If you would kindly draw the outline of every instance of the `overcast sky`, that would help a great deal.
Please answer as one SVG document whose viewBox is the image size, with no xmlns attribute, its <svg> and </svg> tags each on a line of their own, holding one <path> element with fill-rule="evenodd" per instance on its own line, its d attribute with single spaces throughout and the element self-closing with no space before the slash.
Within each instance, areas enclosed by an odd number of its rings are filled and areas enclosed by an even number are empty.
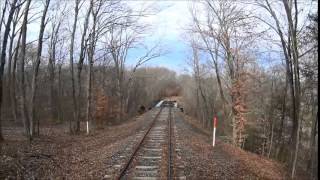
<svg viewBox="0 0 320 180">
<path fill-rule="evenodd" d="M 128 2 L 133 4 L 133 6 L 139 6 L 141 2 L 145 5 L 146 3 L 154 7 L 160 7 L 160 12 L 154 15 L 148 17 L 143 20 L 152 25 L 152 29 L 151 36 L 146 38 L 147 43 L 155 43 L 160 41 L 162 47 L 166 50 L 166 54 L 152 61 L 148 62 L 148 65 L 153 66 L 162 66 L 181 72 L 185 68 L 185 64 L 186 56 L 188 49 L 186 43 L 183 39 L 184 30 L 190 22 L 188 7 L 188 4 L 191 2 L 180 0 L 168 0 L 164 1 L 129 1 Z M 131 51 L 132 55 L 131 57 L 135 55 L 139 56 L 139 50 Z"/>
<path fill-rule="evenodd" d="M 194 3 L 199 5 L 201 1 L 179 0 L 170 0 L 150 1 L 144 0 L 146 1 L 127 1 L 135 7 L 139 7 L 140 3 L 144 5 L 151 4 L 157 7 L 161 7 L 161 11 L 157 14 L 146 19 L 146 22 L 152 24 L 154 31 L 150 37 L 145 40 L 148 42 L 153 42 L 157 40 L 161 40 L 163 46 L 166 47 L 169 52 L 165 55 L 153 60 L 147 64 L 150 65 L 159 66 L 159 65 L 167 67 L 181 73 L 187 68 L 186 60 L 190 55 L 190 49 L 187 45 L 186 34 L 186 28 L 190 27 L 191 21 L 191 16 L 188 8 Z M 260 41 L 259 41 L 255 49 L 262 52 L 270 50 L 278 50 L 279 52 L 270 52 L 267 54 L 260 54 L 258 61 L 261 65 L 267 59 L 269 65 L 272 63 L 270 59 L 277 59 L 278 62 L 281 55 L 279 46 L 270 43 L 266 44 Z M 303 0 L 299 2 L 299 6 L 304 8 L 300 12 L 299 23 L 302 25 L 307 14 L 318 9 L 316 3 L 311 3 L 311 0 Z M 253 6 L 249 4 L 250 0 L 239 0 L 240 4 L 248 11 L 254 11 L 266 20 L 269 18 L 270 22 L 273 22 L 269 14 L 265 15 L 259 9 L 257 10 L 257 6 Z M 132 55 L 139 55 L 139 50 L 133 50 Z M 262 27 L 264 23 L 260 24 L 261 29 L 265 30 L 266 26 Z M 273 34 L 273 38 L 277 37 L 274 31 L 270 33 Z M 283 11 L 276 13 L 284 13 L 284 8 Z M 199 14 L 202 12 L 196 12 Z"/>
<path fill-rule="evenodd" d="M 152 66 L 163 66 L 174 70 L 178 72 L 183 72 L 183 70 L 187 68 L 186 61 L 190 53 L 190 49 L 188 48 L 187 43 L 185 31 L 186 28 L 190 27 L 191 19 L 189 11 L 189 6 L 191 5 L 191 1 L 185 0 L 166 0 L 158 1 L 150 0 L 152 1 L 145 0 L 143 1 L 131 0 L 125 2 L 134 9 L 140 9 L 143 5 L 143 7 L 150 6 L 160 10 L 157 14 L 149 16 L 141 20 L 150 24 L 152 28 L 150 32 L 146 32 L 147 36 L 145 40 L 145 43 L 151 46 L 157 42 L 161 42 L 161 46 L 168 52 L 166 54 L 147 63 L 147 65 Z M 37 39 L 40 19 L 29 24 L 28 31 L 28 41 L 31 41 Z M 136 59 L 143 54 L 142 49 L 133 49 L 129 52 L 128 59 L 128 65 L 134 64 Z M 34 5 L 34 7 L 42 8 L 42 5 Z M 39 9 L 35 8 L 34 11 L 39 13 Z M 309 11 L 308 9 L 303 12 L 307 13 Z M 305 0 L 308 1 L 312 0 Z"/>
</svg>

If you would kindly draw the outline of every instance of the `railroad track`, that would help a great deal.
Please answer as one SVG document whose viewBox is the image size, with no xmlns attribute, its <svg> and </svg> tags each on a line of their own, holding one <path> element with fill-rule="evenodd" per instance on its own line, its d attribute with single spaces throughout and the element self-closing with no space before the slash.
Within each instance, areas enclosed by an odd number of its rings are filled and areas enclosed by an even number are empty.
<svg viewBox="0 0 320 180">
<path fill-rule="evenodd" d="M 157 179 L 173 179 L 173 172 L 174 168 L 173 157 L 174 159 L 173 145 L 172 143 L 174 135 L 172 125 L 172 106 L 166 102 L 168 104 L 164 107 L 161 107 L 159 111 L 154 118 L 149 128 L 135 147 L 134 150 L 122 167 L 119 174 L 116 179 L 120 180 L 125 179 L 138 179 L 142 180 L 146 179 L 150 180 Z"/>
</svg>

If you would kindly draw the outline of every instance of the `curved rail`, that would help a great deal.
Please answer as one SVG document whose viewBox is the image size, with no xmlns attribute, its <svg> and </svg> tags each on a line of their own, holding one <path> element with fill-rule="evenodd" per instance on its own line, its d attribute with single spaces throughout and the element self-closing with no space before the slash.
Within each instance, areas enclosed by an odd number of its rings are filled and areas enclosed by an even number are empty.
<svg viewBox="0 0 320 180">
<path fill-rule="evenodd" d="M 134 158 L 136 154 L 146 137 L 147 136 L 154 125 L 156 121 L 156 120 L 159 116 L 163 108 L 161 107 L 159 112 L 158 112 L 154 118 L 152 123 L 151 124 L 149 128 L 139 143 L 136 147 L 134 151 L 131 155 L 129 159 L 124 167 L 121 171 L 119 175 L 116 179 L 119 180 L 124 176 L 126 172 Z"/>
</svg>

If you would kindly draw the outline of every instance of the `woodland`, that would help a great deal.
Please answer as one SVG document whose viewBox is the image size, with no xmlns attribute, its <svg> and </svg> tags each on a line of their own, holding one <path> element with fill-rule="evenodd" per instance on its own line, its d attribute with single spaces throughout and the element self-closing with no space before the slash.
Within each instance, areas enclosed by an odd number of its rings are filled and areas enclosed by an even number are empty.
<svg viewBox="0 0 320 180">
<path fill-rule="evenodd" d="M 148 66 L 149 62 L 167 53 L 160 43 L 151 44 L 144 41 L 152 25 L 142 20 L 161 11 L 150 7 L 137 9 L 124 0 L 1 0 L 0 5 L 0 137 L 1 144 L 5 142 L 8 135 L 1 130 L 12 127 L 22 127 L 25 140 L 31 142 L 41 135 L 41 128 L 46 126 L 63 127 L 66 133 L 72 136 L 83 133 L 89 134 L 99 129 L 116 124 L 125 123 L 138 114 L 139 107 L 143 105 L 148 110 L 163 98 L 177 96 L 182 99 L 179 106 L 183 107 L 185 114 L 195 118 L 203 129 L 212 130 L 212 118 L 217 116 L 218 122 L 217 137 L 223 141 L 243 149 L 277 161 L 288 167 L 292 179 L 298 171 L 306 172 L 310 179 L 318 179 L 318 21 L 318 1 L 280 0 L 216 0 L 190 1 L 189 12 L 190 23 L 182 31 L 182 36 L 189 49 L 184 61 L 187 68 L 181 73 L 162 66 Z M 128 63 L 131 50 L 138 47 L 144 49 L 134 63 Z M 33 32 L 36 23 L 38 31 Z"/>
</svg>

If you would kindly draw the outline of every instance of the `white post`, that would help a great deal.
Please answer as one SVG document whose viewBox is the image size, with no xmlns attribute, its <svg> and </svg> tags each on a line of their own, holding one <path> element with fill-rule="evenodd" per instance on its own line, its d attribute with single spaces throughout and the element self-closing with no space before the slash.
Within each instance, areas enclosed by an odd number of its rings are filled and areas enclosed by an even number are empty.
<svg viewBox="0 0 320 180">
<path fill-rule="evenodd" d="M 214 126 L 213 131 L 213 146 L 215 146 L 215 138 L 216 128 Z"/>
<path fill-rule="evenodd" d="M 90 122 L 86 121 L 86 126 L 87 134 L 89 134 L 89 123 Z"/>
<path fill-rule="evenodd" d="M 214 124 L 213 131 L 213 148 L 215 145 L 215 141 L 216 127 L 216 123 L 217 119 L 215 116 L 214 119 L 213 126 Z"/>
</svg>

